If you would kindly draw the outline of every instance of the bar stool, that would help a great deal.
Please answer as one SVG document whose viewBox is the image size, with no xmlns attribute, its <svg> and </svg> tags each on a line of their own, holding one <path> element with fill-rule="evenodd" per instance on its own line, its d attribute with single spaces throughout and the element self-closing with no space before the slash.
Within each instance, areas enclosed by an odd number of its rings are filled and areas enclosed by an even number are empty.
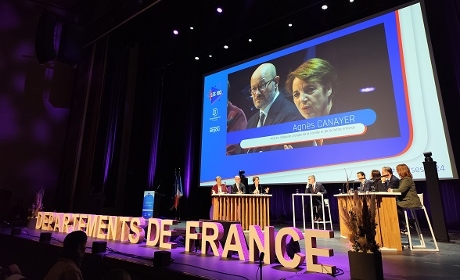
<svg viewBox="0 0 460 280">
<path fill-rule="evenodd" d="M 331 216 L 331 212 L 328 198 L 323 198 L 322 200 L 323 208 L 322 215 L 323 213 L 322 221 L 315 221 L 313 222 L 317 224 L 317 229 L 320 229 L 320 224 L 324 225 L 323 226 L 323 230 L 326 230 L 326 225 L 329 224 L 330 226 L 330 230 L 333 230 L 333 228 Z M 326 209 L 327 207 L 328 213 L 328 220 L 325 219 L 326 217 L 325 213 Z"/>
<path fill-rule="evenodd" d="M 416 251 L 434 251 L 438 252 L 439 250 L 436 239 L 435 235 L 434 235 L 430 220 L 425 207 L 423 197 L 423 193 L 418 195 L 421 202 L 422 206 L 417 208 L 405 208 L 404 211 L 405 218 L 407 230 L 407 235 L 409 243 L 409 249 Z M 426 247 L 423 235 L 420 228 L 419 222 L 417 216 L 415 212 L 417 210 L 423 210 L 431 233 L 432 238 L 434 242 L 435 248 L 431 249 Z M 419 239 L 420 245 L 413 245 L 410 229 L 408 215 L 409 210 L 411 215 L 415 220 L 415 228 Z"/>
</svg>

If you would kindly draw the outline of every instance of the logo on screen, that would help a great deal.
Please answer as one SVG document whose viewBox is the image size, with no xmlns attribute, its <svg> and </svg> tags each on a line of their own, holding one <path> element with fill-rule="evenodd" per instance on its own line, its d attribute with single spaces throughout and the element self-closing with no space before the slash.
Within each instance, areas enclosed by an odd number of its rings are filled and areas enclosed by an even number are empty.
<svg viewBox="0 0 460 280">
<path fill-rule="evenodd" d="M 209 93 L 209 97 L 211 104 L 212 104 L 221 97 L 223 93 L 222 90 L 214 87 L 211 87 L 211 89 Z"/>
<path fill-rule="evenodd" d="M 220 130 L 220 126 L 212 126 L 214 127 L 210 127 L 210 133 L 219 132 Z"/>
<path fill-rule="evenodd" d="M 213 121 L 218 121 L 216 120 L 220 119 L 220 114 L 219 116 L 218 110 L 217 108 L 213 108 L 212 111 L 212 117 L 208 120 Z"/>
</svg>

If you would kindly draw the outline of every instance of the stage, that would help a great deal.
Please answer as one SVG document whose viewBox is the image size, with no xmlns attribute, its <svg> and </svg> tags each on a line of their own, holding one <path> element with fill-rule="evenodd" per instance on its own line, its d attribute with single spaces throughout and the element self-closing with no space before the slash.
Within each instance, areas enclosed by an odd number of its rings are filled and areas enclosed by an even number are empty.
<svg viewBox="0 0 460 280">
<path fill-rule="evenodd" d="M 153 259 L 154 253 L 158 248 L 147 247 L 144 242 L 133 244 L 107 241 L 107 252 L 100 254 L 91 254 L 92 242 L 100 239 L 89 238 L 85 258 L 82 265 L 82 269 L 85 279 L 101 279 L 104 274 L 111 269 L 118 268 L 123 268 L 131 274 L 133 279 L 163 279 L 167 277 L 174 279 L 260 279 L 259 263 L 240 261 L 237 255 L 227 258 L 222 258 L 211 255 L 202 255 L 199 249 L 193 252 L 185 252 L 182 241 L 182 237 L 177 237 L 178 248 L 170 250 L 171 254 L 171 261 L 169 265 L 163 266 L 153 266 Z M 440 253 L 412 252 L 406 249 L 401 252 L 383 251 L 383 260 L 385 279 L 459 279 L 460 271 L 458 264 L 460 244 L 452 243 L 439 243 Z M 52 233 L 52 240 L 48 243 L 39 243 L 40 231 L 26 228 L 22 228 L 19 235 L 11 235 L 11 228 L 5 228 L 0 231 L 0 244 L 1 248 L 0 265 L 14 263 L 18 264 L 24 275 L 31 279 L 42 279 L 55 261 L 66 234 Z M 326 274 L 307 272 L 305 263 L 295 269 L 286 268 L 278 263 L 262 265 L 262 279 L 349 279 L 348 250 L 348 242 L 341 237 L 336 225 L 335 230 L 335 237 L 331 239 L 318 239 L 318 247 L 333 248 L 335 256 L 329 257 L 318 257 L 318 262 L 325 264 L 337 266 L 337 273 L 333 276 Z M 301 253 L 305 253 L 304 241 L 300 242 Z M 185 221 L 175 226 L 179 229 L 185 228 Z M 291 225 L 276 225 L 275 229 L 286 227 Z"/>
</svg>

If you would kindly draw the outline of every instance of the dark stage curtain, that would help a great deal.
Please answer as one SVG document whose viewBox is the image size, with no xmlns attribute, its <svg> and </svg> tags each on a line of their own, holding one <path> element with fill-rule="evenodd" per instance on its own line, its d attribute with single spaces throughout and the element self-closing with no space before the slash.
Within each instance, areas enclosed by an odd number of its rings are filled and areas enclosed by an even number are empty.
<svg viewBox="0 0 460 280">
<path fill-rule="evenodd" d="M 117 193 L 117 178 L 123 128 L 123 121 L 125 109 L 125 103 L 127 87 L 127 78 L 129 55 L 129 50 L 125 50 L 113 54 L 107 63 L 107 67 L 105 85 L 102 97 L 100 118 L 98 126 L 97 144 L 94 158 L 93 169 L 91 184 L 92 188 L 91 195 L 97 194 L 106 196 L 105 207 L 114 207 Z"/>
</svg>

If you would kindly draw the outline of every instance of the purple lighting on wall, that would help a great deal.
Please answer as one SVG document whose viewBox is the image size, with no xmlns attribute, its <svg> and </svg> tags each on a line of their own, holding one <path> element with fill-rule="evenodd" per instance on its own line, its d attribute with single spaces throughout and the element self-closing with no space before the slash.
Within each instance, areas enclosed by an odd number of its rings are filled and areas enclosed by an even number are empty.
<svg viewBox="0 0 460 280">
<path fill-rule="evenodd" d="M 66 123 L 68 118 L 69 110 L 68 108 L 57 108 L 53 106 L 50 102 L 49 97 L 49 90 L 43 93 L 43 98 L 44 106 L 48 115 L 48 117 L 56 123 Z"/>
<path fill-rule="evenodd" d="M 51 164 L 48 159 L 40 158 L 36 158 L 38 159 L 28 161 L 24 166 L 22 166 L 21 170 L 18 170 L 21 174 L 26 180 L 30 187 L 34 189 L 38 189 L 44 187 L 44 188 L 56 186 L 57 180 L 56 171 L 56 167 Z"/>
<path fill-rule="evenodd" d="M 155 111 L 153 118 L 152 125 L 152 134 L 150 152 L 149 166 L 148 181 L 148 189 L 153 189 L 154 185 L 156 167 L 158 151 L 158 145 L 160 130 L 161 111 L 158 106 Z"/>
<path fill-rule="evenodd" d="M 29 61 L 27 60 L 25 60 L 24 57 L 27 56 L 32 56 L 32 58 L 35 54 L 34 46 L 33 46 L 32 42 L 24 41 L 20 42 L 19 42 L 14 51 L 14 59 L 18 62 L 22 62 L 24 63 Z"/>
<path fill-rule="evenodd" d="M 107 181 L 109 172 L 111 167 L 111 164 L 113 159 L 116 136 L 117 120 L 115 116 L 110 123 L 110 126 L 107 133 L 106 146 L 105 155 L 104 172 L 104 176 L 103 183 L 105 187 Z"/>
<path fill-rule="evenodd" d="M 38 120 L 34 121 L 33 127 L 32 129 L 33 137 L 32 137 L 37 143 L 44 144 L 48 143 L 50 140 L 51 133 L 49 123 L 48 123 L 44 120 L 40 119 L 42 120 Z"/>
<path fill-rule="evenodd" d="M 20 18 L 19 18 L 18 14 L 12 6 L 11 8 L 11 3 L 9 3 L 5 1 L 1 1 L 0 4 L 0 31 L 5 31 L 10 30 L 18 26 L 20 22 Z"/>
<path fill-rule="evenodd" d="M 0 93 L 0 121 L 1 119 L 0 126 L 0 140 L 13 140 L 18 137 L 19 137 L 19 133 L 18 128 L 19 127 L 17 119 L 18 119 L 18 113 L 14 107 L 9 97 L 8 97 Z"/>
<path fill-rule="evenodd" d="M 188 199 L 189 194 L 191 177 L 192 169 L 193 155 L 192 150 L 193 152 L 192 141 L 192 134 L 190 131 L 187 146 L 186 165 L 185 171 L 184 174 L 184 189 L 185 195 Z"/>
<path fill-rule="evenodd" d="M 26 77 L 24 73 L 17 73 L 13 76 L 12 74 L 12 78 L 10 82 L 12 83 L 12 87 L 17 93 L 24 94 L 25 82 Z"/>
</svg>

